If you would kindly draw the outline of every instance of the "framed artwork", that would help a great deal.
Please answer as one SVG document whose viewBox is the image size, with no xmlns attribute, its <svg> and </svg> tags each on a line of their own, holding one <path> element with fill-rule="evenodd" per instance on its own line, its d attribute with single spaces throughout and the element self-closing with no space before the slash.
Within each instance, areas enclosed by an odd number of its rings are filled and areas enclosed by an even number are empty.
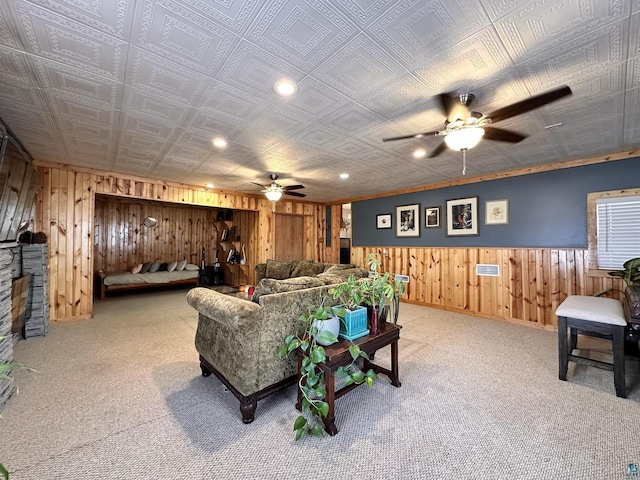
<svg viewBox="0 0 640 480">
<path fill-rule="evenodd" d="M 396 207 L 396 237 L 417 237 L 420 235 L 419 220 L 419 204 L 399 206 Z"/>
<path fill-rule="evenodd" d="M 478 235 L 478 196 L 459 199 L 447 200 L 447 236 L 455 236 Z"/>
<path fill-rule="evenodd" d="M 388 229 L 392 228 L 392 216 L 389 212 L 389 214 L 378 214 L 376 217 L 376 228 L 379 229 Z"/>
<path fill-rule="evenodd" d="M 429 207 L 425 208 L 425 228 L 438 228 L 441 226 L 440 219 L 440 206 L 436 207 Z"/>
<path fill-rule="evenodd" d="M 486 201 L 485 204 L 486 215 L 485 222 L 486 225 L 508 224 L 508 200 L 504 199 L 505 200 L 500 200 Z"/>
</svg>

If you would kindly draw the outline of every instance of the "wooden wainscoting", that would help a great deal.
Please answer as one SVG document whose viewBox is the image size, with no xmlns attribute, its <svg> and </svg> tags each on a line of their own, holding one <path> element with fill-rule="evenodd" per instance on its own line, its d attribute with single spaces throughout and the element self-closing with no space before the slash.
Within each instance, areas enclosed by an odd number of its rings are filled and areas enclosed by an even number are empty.
<svg viewBox="0 0 640 480">
<path fill-rule="evenodd" d="M 408 248 L 386 247 L 387 257 L 382 254 L 383 247 L 352 247 L 352 262 L 364 266 L 366 254 L 377 253 L 382 260 L 383 271 L 410 275 L 410 281 L 405 297 L 405 301 L 444 308 L 449 310 L 469 312 L 484 317 L 504 320 L 549 329 L 556 328 L 555 308 L 569 295 L 588 295 L 610 288 L 623 289 L 621 279 L 588 275 L 588 251 L 584 249 L 534 249 L 474 248 Z M 476 276 L 475 271 L 476 264 L 498 264 L 501 272 L 498 277 Z"/>
</svg>

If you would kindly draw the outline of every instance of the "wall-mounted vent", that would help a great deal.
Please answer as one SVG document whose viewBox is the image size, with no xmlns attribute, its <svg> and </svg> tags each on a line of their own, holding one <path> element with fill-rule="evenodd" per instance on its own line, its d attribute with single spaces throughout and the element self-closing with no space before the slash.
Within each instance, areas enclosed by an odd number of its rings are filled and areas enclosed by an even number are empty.
<svg viewBox="0 0 640 480">
<path fill-rule="evenodd" d="M 498 265 L 488 264 L 476 264 L 476 275 L 481 276 L 499 276 L 500 274 Z"/>
<path fill-rule="evenodd" d="M 409 283 L 409 276 L 405 275 L 396 274 L 395 276 L 395 280 L 398 281 L 400 281 L 404 283 Z"/>
</svg>

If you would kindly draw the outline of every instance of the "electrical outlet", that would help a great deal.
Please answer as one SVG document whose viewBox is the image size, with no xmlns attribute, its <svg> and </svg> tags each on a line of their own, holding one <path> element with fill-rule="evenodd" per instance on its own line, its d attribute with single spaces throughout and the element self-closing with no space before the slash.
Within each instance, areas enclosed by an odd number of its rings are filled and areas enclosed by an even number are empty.
<svg viewBox="0 0 640 480">
<path fill-rule="evenodd" d="M 404 275 L 396 274 L 395 276 L 395 280 L 398 281 L 400 281 L 408 284 L 410 279 L 408 275 Z"/>
</svg>

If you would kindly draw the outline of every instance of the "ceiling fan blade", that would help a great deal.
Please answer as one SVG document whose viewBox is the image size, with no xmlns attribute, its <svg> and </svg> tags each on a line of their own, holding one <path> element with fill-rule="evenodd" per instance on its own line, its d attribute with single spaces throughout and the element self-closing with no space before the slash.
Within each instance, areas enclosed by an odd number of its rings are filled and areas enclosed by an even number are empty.
<svg viewBox="0 0 640 480">
<path fill-rule="evenodd" d="M 448 118 L 457 104 L 459 104 L 457 98 L 453 96 L 449 93 L 440 93 L 438 97 L 443 115 Z"/>
<path fill-rule="evenodd" d="M 294 191 L 289 191 L 285 190 L 282 194 L 287 195 L 299 197 L 306 197 L 306 194 L 299 193 Z"/>
<path fill-rule="evenodd" d="M 410 135 L 398 137 L 388 138 L 381 140 L 384 142 L 414 138 L 420 138 L 428 136 L 432 136 L 437 134 L 440 132 L 438 131 L 431 131 L 433 132 L 428 132 L 418 133 Z"/>
<path fill-rule="evenodd" d="M 483 138 L 496 141 L 508 142 L 513 143 L 517 143 L 528 137 L 519 133 L 503 129 L 492 127 L 483 127 L 485 133 Z"/>
<path fill-rule="evenodd" d="M 432 158 L 437 156 L 443 152 L 447 147 L 445 142 L 443 141 L 434 149 L 428 157 L 428 158 Z"/>
<path fill-rule="evenodd" d="M 254 182 L 251 182 L 252 184 L 265 188 L 267 187 L 265 185 Z"/>
<path fill-rule="evenodd" d="M 284 186 L 283 188 L 286 190 L 296 190 L 300 189 L 305 188 L 304 185 L 298 184 L 299 185 Z"/>
<path fill-rule="evenodd" d="M 493 124 L 506 119 L 538 108 L 572 94 L 571 90 L 568 86 L 564 86 L 558 89 L 538 95 L 502 108 L 484 116 L 487 118 L 491 118 Z"/>
</svg>

